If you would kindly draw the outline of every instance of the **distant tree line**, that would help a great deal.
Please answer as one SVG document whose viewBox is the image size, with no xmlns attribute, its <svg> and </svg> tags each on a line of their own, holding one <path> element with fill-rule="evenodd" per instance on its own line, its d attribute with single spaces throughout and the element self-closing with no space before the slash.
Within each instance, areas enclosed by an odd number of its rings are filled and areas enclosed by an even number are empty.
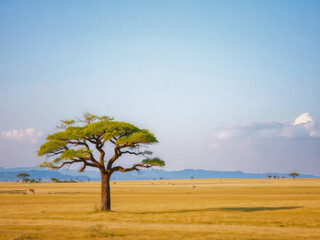
<svg viewBox="0 0 320 240">
<path fill-rule="evenodd" d="M 31 183 L 38 183 L 42 181 L 42 179 L 41 178 L 37 178 L 37 181 L 36 179 L 32 179 L 28 178 L 31 176 L 29 174 L 25 173 L 24 173 L 17 174 L 17 177 L 20 178 L 22 182 L 26 183 L 30 182 Z M 19 182 L 19 180 L 16 181 Z"/>
<path fill-rule="evenodd" d="M 78 182 L 78 178 L 76 178 L 76 180 L 71 179 L 69 180 L 60 180 L 56 178 L 51 178 L 51 181 L 56 183 L 69 182 Z M 81 180 L 80 181 L 81 183 Z"/>
<path fill-rule="evenodd" d="M 290 173 L 289 176 L 290 176 L 295 180 L 296 177 L 300 175 L 297 173 Z M 268 175 L 267 176 L 270 180 L 273 176 L 274 179 L 277 179 L 278 178 L 279 180 L 280 176 L 276 176 Z M 283 180 L 285 177 L 286 176 L 282 176 Z"/>
<path fill-rule="evenodd" d="M 25 173 L 21 173 L 16 175 L 20 180 L 21 178 L 21 182 L 26 183 L 40 183 L 42 180 L 42 178 L 33 179 L 29 178 L 30 176 L 29 174 Z M 49 179 L 53 182 L 82 182 L 82 180 L 79 180 L 77 177 L 76 180 L 73 180 L 72 178 L 69 180 L 62 180 L 62 181 L 58 179 L 53 177 L 53 178 Z M 87 180 L 90 181 L 90 179 Z M 16 181 L 19 182 L 19 180 Z"/>
</svg>

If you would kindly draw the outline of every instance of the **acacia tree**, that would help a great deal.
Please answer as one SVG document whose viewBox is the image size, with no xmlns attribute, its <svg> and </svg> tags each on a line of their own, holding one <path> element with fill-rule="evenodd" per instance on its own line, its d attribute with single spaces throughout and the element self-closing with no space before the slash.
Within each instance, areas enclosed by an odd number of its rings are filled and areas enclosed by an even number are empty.
<svg viewBox="0 0 320 240">
<path fill-rule="evenodd" d="M 145 129 L 140 129 L 133 125 L 125 122 L 118 122 L 106 116 L 100 117 L 86 112 L 81 119 L 77 121 L 71 120 L 66 121 L 62 120 L 60 128 L 64 130 L 48 135 L 47 142 L 42 145 L 38 152 L 38 156 L 46 156 L 51 160 L 45 161 L 38 166 L 42 167 L 46 167 L 50 169 L 59 169 L 65 166 L 69 166 L 73 164 L 81 164 L 80 172 L 83 172 L 88 166 L 98 168 L 101 175 L 101 202 L 100 211 L 111 211 L 110 185 L 110 178 L 113 173 L 117 171 L 123 172 L 138 171 L 142 168 L 149 168 L 155 166 L 164 166 L 166 163 L 158 158 L 152 158 L 148 157 L 140 162 L 134 164 L 130 167 L 126 168 L 119 165 L 114 166 L 115 163 L 122 155 L 151 156 L 152 152 L 145 150 L 145 146 L 158 142 L 152 133 Z M 110 158 L 106 159 L 106 151 L 107 144 L 111 146 L 112 152 Z M 81 124 L 77 126 L 72 126 L 77 123 Z"/>
<path fill-rule="evenodd" d="M 25 182 L 25 179 L 30 176 L 29 174 L 25 173 L 21 173 L 17 175 L 17 177 L 22 179 L 22 182 Z"/>
<path fill-rule="evenodd" d="M 290 173 L 289 176 L 291 176 L 295 181 L 295 177 L 299 176 L 299 174 L 297 173 Z"/>
<path fill-rule="evenodd" d="M 270 175 L 266 176 L 270 179 L 271 179 L 272 175 Z"/>
<path fill-rule="evenodd" d="M 54 182 L 58 182 L 59 180 L 58 179 L 53 177 L 52 179 L 51 177 L 51 181 Z"/>
</svg>

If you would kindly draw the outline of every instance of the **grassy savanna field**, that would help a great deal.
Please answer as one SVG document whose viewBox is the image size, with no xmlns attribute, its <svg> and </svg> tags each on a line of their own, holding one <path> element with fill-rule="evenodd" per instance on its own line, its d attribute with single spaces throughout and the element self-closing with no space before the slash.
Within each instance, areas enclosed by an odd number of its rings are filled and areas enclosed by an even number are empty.
<svg viewBox="0 0 320 240">
<path fill-rule="evenodd" d="M 98 212 L 100 196 L 100 182 L 66 183 L 0 183 L 0 239 L 103 239 L 107 238 L 116 239 L 320 239 L 320 179 L 254 179 L 196 179 L 192 180 L 121 181 L 112 184 L 112 212 Z M 14 194 L 13 190 L 26 190 L 30 187 L 35 189 L 35 195 L 19 194 Z M 195 185 L 196 189 L 191 188 Z"/>
</svg>

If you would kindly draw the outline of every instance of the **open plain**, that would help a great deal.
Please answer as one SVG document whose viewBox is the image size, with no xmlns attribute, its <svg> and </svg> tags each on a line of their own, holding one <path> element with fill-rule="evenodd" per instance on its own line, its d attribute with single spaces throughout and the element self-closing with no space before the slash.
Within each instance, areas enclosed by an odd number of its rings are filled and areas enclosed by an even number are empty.
<svg viewBox="0 0 320 240">
<path fill-rule="evenodd" d="M 100 188 L 100 182 L 58 183 L 0 183 L 0 239 L 107 239 L 217 239 L 320 239 L 320 179 L 195 179 L 185 180 L 123 181 L 112 182 L 112 212 L 99 212 Z M 35 189 L 35 195 L 23 194 L 25 190 L 31 188 Z"/>
</svg>

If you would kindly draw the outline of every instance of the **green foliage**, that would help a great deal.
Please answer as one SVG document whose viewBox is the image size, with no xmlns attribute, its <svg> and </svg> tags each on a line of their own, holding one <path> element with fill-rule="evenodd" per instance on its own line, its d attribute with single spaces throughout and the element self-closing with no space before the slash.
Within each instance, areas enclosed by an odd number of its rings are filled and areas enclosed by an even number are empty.
<svg viewBox="0 0 320 240">
<path fill-rule="evenodd" d="M 118 138 L 116 144 L 126 144 L 141 143 L 145 143 L 145 144 L 158 142 L 152 133 L 145 129 L 140 129 L 129 123 L 103 120 L 102 121 L 87 124 L 87 125 L 81 127 L 77 126 L 73 126 L 69 127 L 63 131 L 52 134 L 47 137 L 47 140 L 52 140 L 41 146 L 38 155 L 40 156 L 49 152 L 60 148 L 66 145 L 65 141 L 77 140 L 81 140 L 95 136 L 102 136 L 106 141 L 111 140 L 114 138 Z M 104 116 L 103 119 L 109 118 Z"/>
<path fill-rule="evenodd" d="M 291 176 L 294 180 L 295 178 L 296 177 L 300 175 L 297 173 L 290 173 L 289 176 Z"/>
<path fill-rule="evenodd" d="M 103 137 L 106 140 L 110 140 L 115 137 L 125 136 L 133 134 L 135 132 L 141 131 L 140 129 L 131 124 L 124 122 L 118 122 L 115 121 L 106 123 L 105 122 L 95 123 L 94 127 L 97 128 L 96 124 L 97 125 L 100 124 L 103 129 L 104 132 Z"/>
<path fill-rule="evenodd" d="M 22 179 L 24 180 L 22 181 L 27 183 L 31 181 L 29 178 L 25 178 L 26 179 Z"/>
<path fill-rule="evenodd" d="M 102 116 L 97 118 L 98 120 L 103 121 L 111 121 L 115 119 L 108 116 L 104 115 Z"/>
<path fill-rule="evenodd" d="M 149 132 L 148 130 L 144 129 L 143 130 L 137 131 L 128 136 L 126 136 L 119 138 L 116 142 L 116 144 L 124 144 L 141 143 L 147 144 L 151 143 L 155 143 L 158 142 L 154 135 Z"/>
<path fill-rule="evenodd" d="M 148 159 L 150 158 L 142 160 L 142 162 L 140 163 L 147 165 L 155 166 L 159 166 L 161 167 L 165 166 L 165 162 L 162 160 L 158 158 Z"/>
<path fill-rule="evenodd" d="M 57 128 L 59 128 L 63 129 L 68 127 L 74 124 L 75 122 L 75 120 L 62 120 L 59 122 L 61 122 L 60 126 L 57 126 Z"/>
<path fill-rule="evenodd" d="M 127 154 L 146 155 L 152 153 L 148 151 L 140 151 L 138 147 L 142 144 L 150 144 L 158 142 L 154 135 L 145 129 L 140 129 L 130 123 L 124 122 L 113 121 L 113 118 L 106 116 L 99 116 L 88 113 L 84 113 L 82 118 L 77 122 L 81 122 L 83 126 L 70 126 L 76 122 L 73 120 L 65 120 L 61 121 L 65 128 L 58 132 L 48 135 L 47 140 L 40 148 L 38 152 L 38 156 L 42 156 L 45 155 L 49 157 L 55 156 L 55 159 L 48 161 L 44 161 L 38 166 L 54 169 L 59 169 L 64 166 L 67 166 L 74 163 L 81 163 L 83 167 L 78 171 L 83 171 L 87 166 L 96 167 L 103 170 L 105 167 L 112 168 L 111 160 L 113 162 L 123 154 L 129 153 Z M 109 161 L 107 166 L 104 165 L 105 161 L 105 153 L 101 150 L 107 141 L 113 144 L 115 154 Z M 165 162 L 157 158 L 151 159 L 142 160 L 142 164 L 150 166 L 164 166 Z M 99 150 L 95 153 L 89 149 L 93 147 Z M 99 160 L 93 155 L 98 153 L 100 153 Z M 118 149 L 127 148 L 120 152 Z M 127 151 L 129 147 L 131 151 Z"/>
<path fill-rule="evenodd" d="M 18 176 L 16 177 L 20 178 L 25 179 L 25 178 L 31 176 L 29 174 L 25 173 L 21 173 L 16 175 Z"/>
<path fill-rule="evenodd" d="M 75 121 L 73 120 L 61 120 L 61 122 L 67 125 L 68 126 L 69 126 L 75 123 Z"/>
<path fill-rule="evenodd" d="M 94 121 L 99 117 L 90 113 L 87 112 L 83 114 L 83 121 L 87 123 L 88 124 L 89 124 Z"/>
<path fill-rule="evenodd" d="M 293 177 L 294 176 L 295 177 L 300 175 L 297 173 L 291 173 L 288 175 Z"/>
<path fill-rule="evenodd" d="M 58 140 L 62 141 L 71 140 L 82 139 L 85 137 L 89 137 L 90 135 L 91 134 L 86 134 L 85 130 L 84 132 L 84 127 L 78 127 L 70 126 L 72 127 L 68 127 L 65 131 L 58 132 L 48 136 L 47 139 L 48 140 Z"/>
<path fill-rule="evenodd" d="M 45 167 L 47 168 L 54 169 L 55 168 L 54 164 L 52 162 L 44 161 L 42 163 L 37 166 L 41 167 Z"/>
<path fill-rule="evenodd" d="M 41 146 L 38 152 L 38 156 L 43 156 L 41 155 L 47 154 L 55 150 L 61 149 L 62 148 L 66 146 L 66 142 L 57 140 L 51 140 L 42 145 Z"/>
<path fill-rule="evenodd" d="M 59 179 L 53 177 L 54 178 L 49 179 L 53 182 L 59 182 Z"/>
<path fill-rule="evenodd" d="M 76 150 L 74 149 L 70 149 L 63 151 L 63 152 L 60 157 L 54 160 L 54 163 L 56 163 L 63 159 L 67 160 L 71 160 L 75 158 L 84 158 L 88 156 L 92 151 L 86 150 L 88 149 L 81 148 Z"/>
<path fill-rule="evenodd" d="M 106 140 L 110 140 L 115 137 L 119 137 L 120 141 L 116 143 L 122 143 L 131 142 L 144 143 L 157 142 L 154 136 L 146 130 L 141 130 L 133 125 L 125 122 L 105 121 L 93 122 L 95 123 L 88 124 L 82 127 L 73 126 L 69 127 L 64 131 L 58 132 L 48 136 L 46 140 L 58 140 L 62 141 L 71 140 L 82 140 L 85 138 L 89 138 L 94 135 L 98 136 L 102 136 Z"/>
</svg>

